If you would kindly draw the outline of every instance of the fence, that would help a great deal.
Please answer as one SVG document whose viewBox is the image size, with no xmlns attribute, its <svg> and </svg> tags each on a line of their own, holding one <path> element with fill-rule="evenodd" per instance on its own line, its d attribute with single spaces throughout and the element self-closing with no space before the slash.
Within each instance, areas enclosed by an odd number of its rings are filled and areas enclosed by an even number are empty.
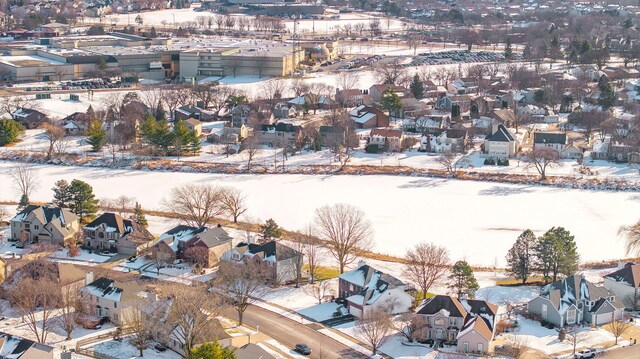
<svg viewBox="0 0 640 359">
<path fill-rule="evenodd" d="M 89 345 L 108 339 L 112 339 L 115 335 L 119 328 L 114 328 L 104 333 L 84 339 L 78 341 L 76 344 L 75 352 L 80 354 L 99 359 L 120 359 L 115 357 L 95 351 L 93 348 L 82 348 Z M 124 336 L 131 332 L 130 331 L 124 330 L 120 332 L 119 336 Z"/>
</svg>

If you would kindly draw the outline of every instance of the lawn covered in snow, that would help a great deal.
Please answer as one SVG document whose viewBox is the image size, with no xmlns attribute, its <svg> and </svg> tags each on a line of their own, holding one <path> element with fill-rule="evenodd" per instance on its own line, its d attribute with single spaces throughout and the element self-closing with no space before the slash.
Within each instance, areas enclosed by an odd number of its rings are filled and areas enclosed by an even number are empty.
<svg viewBox="0 0 640 359">
<path fill-rule="evenodd" d="M 636 193 L 564 189 L 551 187 L 394 176 L 237 175 L 156 172 L 80 167 L 38 166 L 40 185 L 32 195 L 32 201 L 51 201 L 54 182 L 61 179 L 81 179 L 92 185 L 98 198 L 115 198 L 121 195 L 135 197 L 146 209 L 158 209 L 173 187 L 185 183 L 204 183 L 237 187 L 247 195 L 249 211 L 247 215 L 264 220 L 271 218 L 286 229 L 300 229 L 313 220 L 315 209 L 323 205 L 344 202 L 362 208 L 372 223 L 376 251 L 400 256 L 413 245 L 422 241 L 436 242 L 449 248 L 452 260 L 465 259 L 473 264 L 492 265 L 496 259 L 502 265 L 507 251 L 521 232 L 529 228 L 539 235 L 553 226 L 563 226 L 574 234 L 582 260 L 590 261 L 620 258 L 624 257 L 624 241 L 617 236 L 618 227 L 636 222 L 640 211 L 640 197 Z M 19 200 L 18 192 L 10 186 L 0 186 L 0 200 Z M 3 161 L 0 165 L 0 183 L 11 183 L 8 173 L 13 164 Z"/>
</svg>

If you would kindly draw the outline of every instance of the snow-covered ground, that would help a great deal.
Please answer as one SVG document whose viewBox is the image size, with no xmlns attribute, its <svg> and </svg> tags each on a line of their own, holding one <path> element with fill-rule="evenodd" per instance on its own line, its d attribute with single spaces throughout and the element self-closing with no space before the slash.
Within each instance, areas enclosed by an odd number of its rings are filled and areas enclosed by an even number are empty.
<svg viewBox="0 0 640 359">
<path fill-rule="evenodd" d="M 121 359 L 128 359 L 139 358 L 139 351 L 130 342 L 131 337 L 125 337 L 120 341 L 112 340 L 101 342 L 95 345 L 91 346 L 96 352 L 109 355 Z M 161 352 L 152 347 L 156 344 L 152 342 L 151 347 L 144 350 L 143 353 L 143 357 L 163 359 L 177 359 L 182 357 L 178 353 L 168 350 Z"/>
<path fill-rule="evenodd" d="M 248 200 L 248 215 L 263 219 L 272 218 L 287 229 L 299 229 L 313 220 L 314 211 L 318 206 L 337 203 L 348 203 L 363 209 L 370 220 L 374 231 L 375 251 L 402 256 L 406 249 L 421 241 L 429 241 L 443 245 L 449 249 L 452 260 L 467 259 L 471 264 L 490 265 L 497 261 L 501 265 L 506 252 L 520 233 L 529 228 L 539 235 L 553 226 L 563 226 L 574 234 L 582 260 L 594 261 L 624 257 L 624 241 L 616 235 L 620 226 L 635 223 L 640 205 L 638 194 L 623 192 L 575 190 L 550 187 L 390 176 L 238 175 L 157 172 L 96 168 L 53 166 L 38 166 L 39 186 L 31 197 L 37 201 L 51 201 L 54 181 L 80 179 L 91 183 L 98 198 L 115 198 L 122 195 L 135 197 L 146 209 L 158 209 L 173 187 L 184 183 L 204 183 L 234 186 L 246 193 Z M 0 186 L 0 200 L 16 200 L 19 196 L 12 186 Z M 12 183 L 8 173 L 13 164 L 3 161 L 0 165 L 0 183 Z"/>
</svg>

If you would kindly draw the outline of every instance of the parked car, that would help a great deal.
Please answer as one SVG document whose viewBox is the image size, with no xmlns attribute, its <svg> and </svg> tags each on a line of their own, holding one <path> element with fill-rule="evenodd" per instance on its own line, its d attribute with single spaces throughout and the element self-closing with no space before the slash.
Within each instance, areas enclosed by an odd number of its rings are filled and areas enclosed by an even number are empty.
<svg viewBox="0 0 640 359">
<path fill-rule="evenodd" d="M 592 358 L 596 356 L 596 350 L 592 348 L 588 348 L 590 349 L 579 350 L 581 351 L 575 353 L 574 358 Z"/>
<path fill-rule="evenodd" d="M 305 344 L 296 344 L 294 350 L 299 353 L 303 355 L 309 355 L 311 354 L 311 350 L 309 346 Z"/>
<path fill-rule="evenodd" d="M 164 345 L 159 343 L 154 346 L 154 347 L 157 351 L 162 352 L 166 351 L 167 349 L 168 348 Z"/>
</svg>

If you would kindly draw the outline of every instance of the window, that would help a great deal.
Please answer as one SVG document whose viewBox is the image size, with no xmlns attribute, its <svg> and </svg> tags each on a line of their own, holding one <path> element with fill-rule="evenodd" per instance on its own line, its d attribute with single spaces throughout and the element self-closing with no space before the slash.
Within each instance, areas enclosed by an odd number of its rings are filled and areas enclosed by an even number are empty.
<svg viewBox="0 0 640 359">
<path fill-rule="evenodd" d="M 547 319 L 547 306 L 546 304 L 542 304 L 541 311 L 541 315 L 543 319 Z"/>
<path fill-rule="evenodd" d="M 37 229 L 35 230 L 39 229 L 39 225 L 34 225 L 34 229 Z"/>
<path fill-rule="evenodd" d="M 114 302 L 114 308 L 117 308 L 117 302 Z"/>
<path fill-rule="evenodd" d="M 434 325 L 440 326 L 444 326 L 445 324 L 445 322 L 443 318 L 436 318 L 434 321 Z"/>
<path fill-rule="evenodd" d="M 483 352 L 484 350 L 483 351 L 484 347 L 483 349 L 483 343 L 478 343 L 477 346 L 477 351 L 479 352 Z"/>
<path fill-rule="evenodd" d="M 463 350 L 464 352 L 468 352 L 469 350 L 469 344 L 468 342 L 464 342 L 463 345 Z"/>
<path fill-rule="evenodd" d="M 572 324 L 575 323 L 576 319 L 576 310 L 574 309 L 569 309 L 567 313 L 567 322 L 568 324 Z"/>
<path fill-rule="evenodd" d="M 456 318 L 449 318 L 449 325 L 451 326 L 455 326 L 456 324 Z"/>
</svg>

